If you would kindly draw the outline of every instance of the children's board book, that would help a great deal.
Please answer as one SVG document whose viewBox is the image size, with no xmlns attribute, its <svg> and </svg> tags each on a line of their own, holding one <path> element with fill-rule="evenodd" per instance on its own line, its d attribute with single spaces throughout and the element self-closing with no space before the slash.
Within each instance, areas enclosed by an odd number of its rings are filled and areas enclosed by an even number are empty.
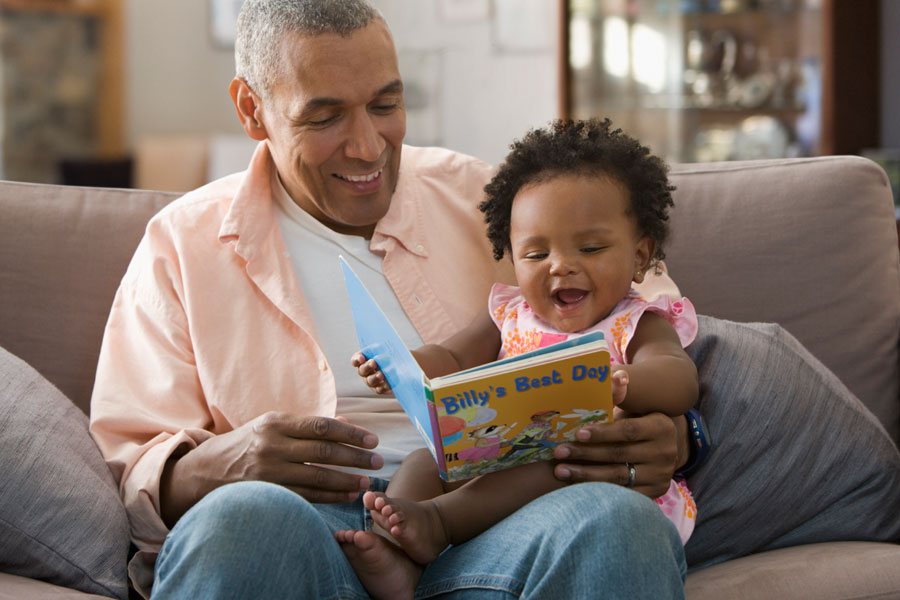
<svg viewBox="0 0 900 600">
<path fill-rule="evenodd" d="M 510 358 L 433 379 L 427 377 L 371 295 L 344 259 L 340 257 L 360 348 L 365 356 L 376 360 L 398 401 L 415 426 L 437 462 L 442 478 L 453 481 L 537 461 L 551 459 L 553 449 L 558 443 L 573 440 L 575 432 L 581 424 L 611 422 L 613 411 L 608 347 L 601 332 L 590 333 Z"/>
</svg>

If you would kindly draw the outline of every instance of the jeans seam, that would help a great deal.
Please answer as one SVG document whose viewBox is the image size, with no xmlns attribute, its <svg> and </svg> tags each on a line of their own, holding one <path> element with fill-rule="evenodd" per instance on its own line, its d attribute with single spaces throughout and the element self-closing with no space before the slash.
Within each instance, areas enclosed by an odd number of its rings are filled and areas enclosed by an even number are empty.
<svg viewBox="0 0 900 600">
<path fill-rule="evenodd" d="M 439 582 L 430 583 L 426 585 L 421 585 L 416 589 L 415 598 L 426 598 L 461 590 L 475 588 L 483 590 L 492 590 L 510 594 L 515 597 L 520 597 L 524 584 L 516 579 L 494 575 L 490 576 L 479 575 L 481 576 L 467 576 L 444 579 Z"/>
<path fill-rule="evenodd" d="M 333 595 L 334 600 L 370 600 L 370 596 L 367 594 L 360 595 L 357 590 L 350 586 L 338 585 L 336 591 L 334 597 Z"/>
</svg>

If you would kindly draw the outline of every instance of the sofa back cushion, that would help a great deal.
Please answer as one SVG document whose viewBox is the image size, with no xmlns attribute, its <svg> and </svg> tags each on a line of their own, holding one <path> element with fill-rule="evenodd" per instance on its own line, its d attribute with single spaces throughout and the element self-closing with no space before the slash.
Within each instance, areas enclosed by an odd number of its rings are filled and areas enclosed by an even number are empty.
<svg viewBox="0 0 900 600">
<path fill-rule="evenodd" d="M 34 367 L 87 414 L 104 327 L 115 292 L 150 217 L 179 195 L 159 192 L 72 187 L 0 182 L 0 332 L 0 345 Z"/>
<path fill-rule="evenodd" d="M 859 157 L 820 157 L 804 159 L 673 165 L 671 180 L 677 188 L 671 213 L 672 238 L 666 250 L 668 270 L 684 294 L 692 300 L 698 313 L 736 321 L 779 323 L 839 377 L 858 398 L 879 418 L 895 442 L 900 442 L 900 400 L 898 396 L 898 340 L 900 336 L 900 257 L 891 191 L 885 172 L 873 162 Z"/>
<path fill-rule="evenodd" d="M 677 187 L 667 262 L 673 278 L 702 314 L 744 322 L 777 322 L 794 335 L 853 391 L 884 425 L 894 440 L 900 442 L 900 369 L 897 364 L 900 335 L 900 259 L 889 182 L 876 163 L 857 157 L 821 157 L 805 159 L 673 165 L 671 180 Z M 0 344 L 32 365 L 87 413 L 103 330 L 116 289 L 149 218 L 178 194 L 161 192 L 68 187 L 0 182 Z"/>
</svg>

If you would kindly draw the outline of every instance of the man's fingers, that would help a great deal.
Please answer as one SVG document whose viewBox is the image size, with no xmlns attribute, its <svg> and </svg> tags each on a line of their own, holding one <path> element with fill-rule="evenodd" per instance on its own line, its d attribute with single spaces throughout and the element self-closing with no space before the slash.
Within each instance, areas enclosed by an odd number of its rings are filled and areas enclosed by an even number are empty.
<svg viewBox="0 0 900 600">
<path fill-rule="evenodd" d="M 593 465 L 581 464 L 559 463 L 554 468 L 554 475 L 559 479 L 571 483 L 578 483 L 591 481 L 606 482 L 621 485 L 625 485 L 628 479 L 627 470 L 624 465 L 604 464 Z M 625 471 L 624 478 L 621 471 Z"/>
<path fill-rule="evenodd" d="M 277 434 L 301 440 L 326 440 L 363 448 L 375 448 L 378 443 L 378 438 L 373 432 L 348 422 L 326 417 L 302 417 L 292 413 L 276 412 L 270 412 L 263 415 L 256 420 L 253 426 L 255 432 L 260 435 Z"/>
<path fill-rule="evenodd" d="M 554 470 L 555 477 L 566 482 L 599 481 L 628 486 L 630 477 L 629 463 L 634 467 L 634 479 L 630 482 L 633 489 L 651 497 L 658 497 L 668 489 L 677 458 L 676 429 L 672 419 L 663 414 L 653 414 L 642 417 L 634 418 L 624 417 L 610 424 L 585 426 L 577 432 L 575 442 L 558 445 L 554 450 L 554 457 L 559 461 Z"/>
<path fill-rule="evenodd" d="M 283 438 L 275 450 L 284 458 L 285 462 L 301 464 L 306 463 L 312 463 L 368 469 L 380 469 L 383 465 L 383 459 L 379 454 L 340 443 L 324 440 L 295 439 Z"/>
<path fill-rule="evenodd" d="M 614 464 L 653 462 L 670 462 L 674 464 L 674 456 L 668 458 L 666 448 L 651 442 L 639 442 L 630 444 L 585 444 L 571 443 L 561 444 L 554 449 L 554 456 L 557 460 Z"/>
<path fill-rule="evenodd" d="M 297 486 L 287 486 L 288 488 L 312 503 L 344 503 L 354 501 L 358 496 L 361 491 L 347 492 L 334 492 L 313 488 L 309 488 Z"/>
<path fill-rule="evenodd" d="M 617 464 L 578 464 L 560 463 L 554 467 L 554 475 L 563 482 L 574 483 L 600 481 L 623 486 L 627 486 L 630 478 L 629 469 L 625 463 Z M 640 493 L 652 498 L 657 498 L 668 490 L 668 477 L 665 473 L 659 472 L 651 463 L 637 464 L 632 463 L 635 473 L 631 488 Z"/>
<path fill-rule="evenodd" d="M 336 497 L 340 496 L 345 502 L 348 495 L 358 493 L 368 488 L 370 482 L 368 477 L 339 471 L 324 466 L 304 463 L 297 464 L 285 463 L 266 475 L 265 480 L 272 481 L 291 488 L 310 490 L 319 490 L 324 493 L 332 494 Z M 309 491 L 302 494 L 309 499 Z"/>
<path fill-rule="evenodd" d="M 576 433 L 576 440 L 580 442 L 596 443 L 610 443 L 633 442 L 657 439 L 661 437 L 674 435 L 673 431 L 674 425 L 670 418 L 660 413 L 655 413 L 639 418 L 623 418 L 608 424 L 585 425 Z"/>
<path fill-rule="evenodd" d="M 378 453 L 367 450 L 377 446 L 377 436 L 367 430 L 345 421 L 323 417 L 301 417 L 288 413 L 266 413 L 251 424 L 255 435 L 241 453 L 246 457 L 247 477 L 273 481 L 278 477 L 277 470 L 282 469 L 285 465 L 311 463 L 352 467 L 366 469 L 380 469 L 384 463 L 383 459 Z"/>
</svg>

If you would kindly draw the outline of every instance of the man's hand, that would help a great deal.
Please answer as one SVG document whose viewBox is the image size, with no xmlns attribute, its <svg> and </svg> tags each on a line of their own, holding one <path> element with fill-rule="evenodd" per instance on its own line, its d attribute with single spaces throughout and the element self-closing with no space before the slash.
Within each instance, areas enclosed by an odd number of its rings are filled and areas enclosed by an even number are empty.
<svg viewBox="0 0 900 600">
<path fill-rule="evenodd" d="M 688 454 L 686 421 L 683 416 L 672 418 L 660 413 L 654 413 L 641 417 L 631 417 L 619 412 L 612 424 L 585 425 L 576 433 L 576 443 L 561 444 L 554 449 L 554 457 L 559 461 L 554 470 L 556 478 L 567 482 L 600 481 L 624 485 L 629 481 L 629 470 L 625 463 L 629 463 L 636 469 L 632 488 L 654 499 L 666 492 L 675 470 L 686 461 Z"/>
<path fill-rule="evenodd" d="M 355 499 L 359 492 L 369 487 L 369 477 L 346 473 L 333 469 L 328 465 L 373 469 L 383 467 L 383 457 L 368 450 L 376 447 L 378 440 L 376 435 L 341 418 L 303 417 L 291 413 L 268 412 L 230 432 L 215 436 L 181 456 L 171 458 L 166 465 L 160 484 L 161 511 L 164 520 L 170 528 L 182 514 L 213 489 L 225 484 L 240 481 L 266 481 L 286 486 L 311 502 L 345 502 Z"/>
</svg>

